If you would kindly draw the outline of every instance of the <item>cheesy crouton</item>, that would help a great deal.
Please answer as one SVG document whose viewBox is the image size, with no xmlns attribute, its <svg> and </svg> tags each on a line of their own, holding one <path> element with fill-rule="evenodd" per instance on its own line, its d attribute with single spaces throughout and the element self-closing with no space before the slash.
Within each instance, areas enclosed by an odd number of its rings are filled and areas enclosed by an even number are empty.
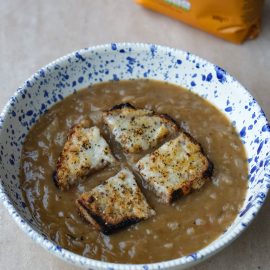
<svg viewBox="0 0 270 270">
<path fill-rule="evenodd" d="M 154 210 L 150 208 L 144 196 L 136 182 L 134 176 L 130 170 L 124 168 L 116 175 L 110 178 L 90 191 L 82 194 L 76 202 L 80 215 L 97 229 L 101 231 L 105 234 L 110 234 L 115 232 L 124 227 L 147 219 L 155 214 Z"/>
<path fill-rule="evenodd" d="M 114 135 L 115 139 L 121 146 L 126 153 L 136 153 L 147 150 L 154 147 L 165 138 L 179 130 L 176 123 L 168 115 L 162 114 L 155 114 L 153 111 L 145 109 L 137 109 L 128 103 L 124 104 L 116 105 L 111 110 L 104 112 L 103 116 L 104 122 L 108 125 L 109 129 L 112 133 Z"/>
<path fill-rule="evenodd" d="M 188 134 L 181 131 L 177 138 L 171 140 L 162 145 L 161 147 L 139 160 L 136 166 L 145 184 L 149 189 L 153 190 L 161 202 L 168 203 L 172 202 L 176 198 L 183 194 L 184 195 L 189 193 L 193 189 L 200 189 L 204 184 L 206 179 L 211 176 L 213 168 L 212 164 L 204 154 L 200 145 Z"/>
<path fill-rule="evenodd" d="M 57 162 L 55 181 L 58 187 L 62 190 L 67 190 L 93 172 L 102 168 L 115 161 L 115 159 L 112 154 L 109 146 L 103 137 L 101 136 L 100 131 L 97 127 L 93 127 L 85 126 L 84 122 L 74 126 L 69 134 L 66 142 Z"/>
</svg>

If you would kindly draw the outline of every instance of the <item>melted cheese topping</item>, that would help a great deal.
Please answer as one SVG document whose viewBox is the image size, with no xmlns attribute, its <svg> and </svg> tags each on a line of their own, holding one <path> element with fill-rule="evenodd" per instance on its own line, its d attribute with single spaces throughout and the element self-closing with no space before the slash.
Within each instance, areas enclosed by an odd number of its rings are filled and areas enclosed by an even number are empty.
<svg viewBox="0 0 270 270">
<path fill-rule="evenodd" d="M 135 153 L 152 148 L 169 135 L 173 133 L 178 129 L 176 125 L 169 119 L 160 115 L 155 115 L 152 111 L 143 109 L 124 108 L 106 112 L 104 115 L 104 120 L 115 137 L 115 140 L 121 145 L 125 152 L 130 153 Z"/>
<path fill-rule="evenodd" d="M 200 146 L 192 141 L 190 137 L 183 133 L 182 133 L 175 139 L 171 140 L 164 144 L 158 149 L 142 158 L 136 165 L 136 167 L 143 178 L 146 185 L 147 186 L 154 191 L 161 201 L 168 203 L 172 200 L 173 192 L 181 189 L 184 194 L 189 192 L 191 188 L 201 187 L 204 182 L 202 179 L 204 174 L 208 167 L 208 161 L 201 151 Z"/>
<path fill-rule="evenodd" d="M 143 194 L 137 184 L 135 180 L 134 176 L 131 171 L 125 168 L 121 170 L 118 174 L 112 177 L 107 180 L 102 184 L 96 187 L 89 192 L 82 194 L 79 200 L 83 201 L 85 206 L 93 213 L 98 216 L 99 216 L 104 220 L 106 224 L 115 224 L 132 219 L 139 219 L 137 220 L 145 219 L 155 214 L 154 210 L 150 208 Z"/>
<path fill-rule="evenodd" d="M 57 170 L 57 176 L 60 187 L 67 188 L 72 185 L 81 178 L 88 175 L 91 171 L 103 168 L 110 163 L 113 163 L 115 160 L 107 143 L 104 138 L 100 134 L 100 130 L 96 127 L 84 127 L 80 125 L 76 125 L 72 130 L 70 134 L 58 161 Z"/>
</svg>

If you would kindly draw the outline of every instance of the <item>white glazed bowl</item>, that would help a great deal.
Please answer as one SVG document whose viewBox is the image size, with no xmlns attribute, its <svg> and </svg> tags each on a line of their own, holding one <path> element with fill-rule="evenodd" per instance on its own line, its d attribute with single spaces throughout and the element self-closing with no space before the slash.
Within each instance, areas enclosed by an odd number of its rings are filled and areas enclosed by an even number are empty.
<svg viewBox="0 0 270 270">
<path fill-rule="evenodd" d="M 257 213 L 263 203 L 270 185 L 270 173 L 269 169 L 270 155 L 269 132 L 270 128 L 263 112 L 253 97 L 236 80 L 226 73 L 223 69 L 187 52 L 155 45 L 122 43 L 124 44 L 111 44 L 84 49 L 60 58 L 41 69 L 30 78 L 16 92 L 5 107 L 0 117 L 0 173 L 1 177 L 0 198 L 20 228 L 34 240 L 46 249 L 66 261 L 88 269 L 159 269 L 183 269 L 197 263 L 221 250 L 238 236 L 246 228 Z M 108 263 L 90 259 L 76 254 L 58 246 L 44 236 L 33 220 L 25 204 L 20 187 L 18 176 L 22 145 L 29 130 L 39 117 L 54 104 L 75 91 L 99 82 L 114 80 L 138 79 L 139 78 L 146 78 L 170 82 L 184 87 L 208 100 L 226 114 L 239 133 L 243 142 L 248 156 L 249 170 L 249 181 L 248 190 L 243 207 L 232 225 L 217 239 L 206 247 L 190 255 L 169 261 L 143 265 L 119 264 Z"/>
</svg>

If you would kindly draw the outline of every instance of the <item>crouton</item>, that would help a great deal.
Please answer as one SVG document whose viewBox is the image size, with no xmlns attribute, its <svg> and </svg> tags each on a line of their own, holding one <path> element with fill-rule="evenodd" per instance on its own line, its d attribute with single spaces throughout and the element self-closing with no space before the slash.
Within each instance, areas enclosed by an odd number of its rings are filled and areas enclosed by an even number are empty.
<svg viewBox="0 0 270 270">
<path fill-rule="evenodd" d="M 176 123 L 168 115 L 162 114 L 157 114 L 150 110 L 142 109 L 137 109 L 128 103 L 117 105 L 110 110 L 103 113 L 103 117 L 104 121 L 108 126 L 113 135 L 114 135 L 115 139 L 121 146 L 126 153 L 138 153 L 150 149 L 154 147 L 164 139 L 170 135 L 178 131 L 178 127 Z"/>
<path fill-rule="evenodd" d="M 80 215 L 88 222 L 94 226 L 98 230 L 99 230 L 105 234 L 111 234 L 126 226 L 137 223 L 142 220 L 145 220 L 154 215 L 155 215 L 155 211 L 149 206 L 144 196 L 136 182 L 134 176 L 130 170 L 124 168 L 116 175 L 110 178 L 90 191 L 82 194 L 76 202 Z"/>
<path fill-rule="evenodd" d="M 103 137 L 101 136 L 100 131 L 97 127 L 90 127 L 85 125 L 85 121 L 72 128 L 68 136 L 67 140 L 59 157 L 57 163 L 55 177 L 54 179 L 57 186 L 62 190 L 68 190 L 72 186 L 85 179 L 89 175 L 95 171 L 103 168 L 109 164 L 114 163 L 115 159 L 112 154 L 109 146 Z"/>
<path fill-rule="evenodd" d="M 140 159 L 135 166 L 142 178 L 145 185 L 154 192 L 161 202 L 170 203 L 179 196 L 187 194 L 193 189 L 200 189 L 204 184 L 207 178 L 211 176 L 213 168 L 212 164 L 203 152 L 201 146 L 188 134 L 184 132 L 180 132 L 177 138 L 171 140 L 165 143 L 158 149 Z"/>
</svg>

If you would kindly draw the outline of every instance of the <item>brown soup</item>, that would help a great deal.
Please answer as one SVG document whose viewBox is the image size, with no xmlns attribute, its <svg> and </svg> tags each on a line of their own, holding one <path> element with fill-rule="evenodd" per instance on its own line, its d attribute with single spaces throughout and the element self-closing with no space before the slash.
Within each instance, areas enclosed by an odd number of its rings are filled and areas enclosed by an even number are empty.
<svg viewBox="0 0 270 270">
<path fill-rule="evenodd" d="M 30 131 L 26 139 L 22 153 L 21 168 L 21 181 L 25 199 L 33 216 L 40 228 L 49 238 L 62 247 L 84 256 L 95 259 L 109 262 L 130 263 L 147 263 L 173 259 L 192 253 L 206 246 L 222 234 L 233 221 L 242 206 L 247 188 L 247 178 L 248 174 L 245 151 L 240 139 L 234 128 L 226 117 L 216 108 L 205 100 L 191 92 L 174 85 L 158 81 L 144 80 L 131 80 L 96 84 L 71 95 L 55 105 L 39 119 Z M 214 173 L 212 179 L 200 190 L 181 198 L 170 205 L 160 204 L 152 192 L 142 189 L 149 203 L 156 211 L 156 216 L 148 220 L 139 223 L 107 237 L 79 218 L 74 202 L 80 194 L 103 182 L 107 178 L 117 173 L 122 165 L 127 162 L 104 128 L 100 117 L 101 111 L 110 109 L 113 105 L 128 102 L 137 107 L 152 109 L 157 112 L 169 114 L 201 144 L 205 152 L 214 164 Z M 70 127 L 84 118 L 90 118 L 93 124 L 100 128 L 104 136 L 112 147 L 115 155 L 120 159 L 116 166 L 109 167 L 90 176 L 88 180 L 69 191 L 62 192 L 56 188 L 52 178 L 58 156 L 61 151 Z M 141 186 L 141 180 L 137 179 L 137 183 Z"/>
</svg>

